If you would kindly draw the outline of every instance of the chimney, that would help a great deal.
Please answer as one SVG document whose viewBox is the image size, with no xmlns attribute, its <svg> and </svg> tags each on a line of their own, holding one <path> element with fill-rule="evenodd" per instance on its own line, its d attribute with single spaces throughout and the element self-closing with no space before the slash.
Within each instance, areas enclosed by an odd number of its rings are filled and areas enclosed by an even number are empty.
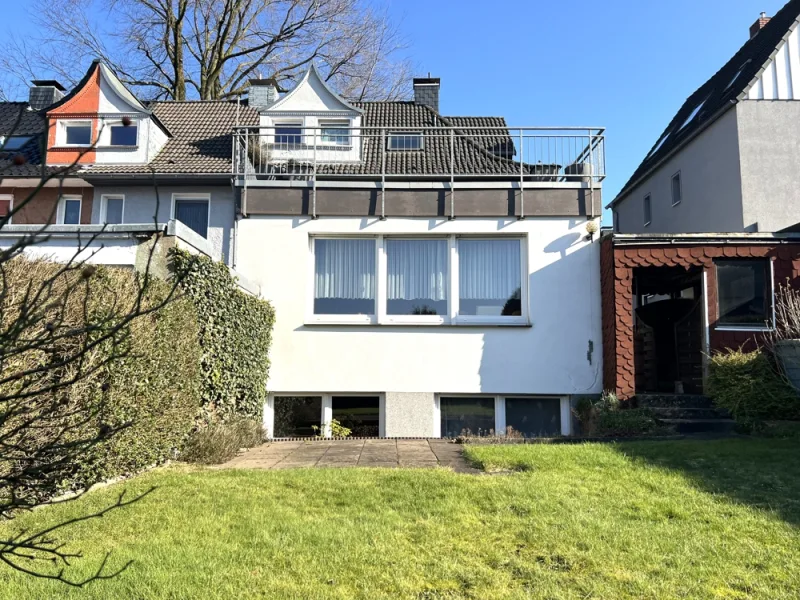
<svg viewBox="0 0 800 600">
<path fill-rule="evenodd" d="M 65 88 L 57 81 L 53 80 L 33 80 L 29 93 L 29 104 L 33 110 L 40 110 L 45 109 L 64 97 Z"/>
<path fill-rule="evenodd" d="M 259 110 L 264 110 L 279 100 L 278 93 L 277 82 L 273 77 L 269 79 L 251 79 L 248 97 L 248 105 Z"/>
<path fill-rule="evenodd" d="M 427 78 L 413 78 L 414 100 L 416 104 L 427 106 L 437 113 L 439 112 L 439 100 L 440 78 L 431 78 L 429 73 Z"/>
<path fill-rule="evenodd" d="M 751 25 L 750 30 L 750 37 L 751 39 L 762 29 L 770 22 L 771 18 L 767 16 L 765 12 L 761 12 L 759 18 Z"/>
</svg>

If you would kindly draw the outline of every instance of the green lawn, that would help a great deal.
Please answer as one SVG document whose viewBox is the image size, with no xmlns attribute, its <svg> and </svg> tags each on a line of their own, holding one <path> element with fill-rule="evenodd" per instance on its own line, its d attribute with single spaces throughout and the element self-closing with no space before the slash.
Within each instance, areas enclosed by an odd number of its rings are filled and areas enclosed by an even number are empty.
<svg viewBox="0 0 800 600">
<path fill-rule="evenodd" d="M 72 577 L 87 573 L 110 550 L 115 566 L 132 559 L 135 563 L 119 577 L 78 590 L 20 575 L 0 566 L 0 598 L 227 598 L 408 598 L 412 599 L 499 598 L 766 598 L 798 598 L 800 590 L 800 440 L 736 440 L 608 444 L 473 447 L 469 458 L 491 470 L 518 470 L 492 476 L 455 474 L 445 470 L 326 469 L 270 472 L 166 469 L 88 495 L 80 501 L 38 511 L 16 521 L 15 526 L 36 527 L 104 507 L 124 488 L 137 493 L 157 485 L 157 490 L 137 504 L 71 528 L 70 547 L 83 550 L 86 557 L 75 565 Z"/>
</svg>

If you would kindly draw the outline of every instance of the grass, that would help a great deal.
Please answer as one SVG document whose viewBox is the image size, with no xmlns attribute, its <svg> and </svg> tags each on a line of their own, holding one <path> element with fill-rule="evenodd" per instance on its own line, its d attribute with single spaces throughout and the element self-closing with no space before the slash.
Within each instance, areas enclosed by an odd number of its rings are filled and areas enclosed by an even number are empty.
<svg viewBox="0 0 800 600">
<path fill-rule="evenodd" d="M 127 483 L 94 492 L 76 502 L 37 511 L 18 519 L 13 526 L 40 527 L 107 506 L 123 488 L 135 493 L 157 486 L 154 492 L 136 504 L 69 529 L 69 546 L 86 554 L 71 570 L 72 577 L 88 574 L 109 550 L 115 566 L 134 559 L 133 565 L 119 577 L 76 590 L 0 568 L 0 598 L 335 598 L 484 599 L 507 598 L 725 598 L 796 598 L 800 587 L 800 440 L 731 440 L 708 442 L 635 442 L 612 445 L 481 446 L 468 448 L 468 458 L 490 470 L 517 470 L 521 472 L 495 476 L 457 474 L 443 470 L 323 469 L 319 470 L 237 471 L 176 467 L 147 474 Z"/>
</svg>

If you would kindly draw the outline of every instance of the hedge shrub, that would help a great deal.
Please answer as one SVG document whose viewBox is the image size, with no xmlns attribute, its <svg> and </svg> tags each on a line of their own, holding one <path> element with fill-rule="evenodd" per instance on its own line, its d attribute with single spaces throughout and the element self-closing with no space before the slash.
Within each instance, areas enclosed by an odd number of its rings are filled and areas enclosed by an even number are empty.
<svg viewBox="0 0 800 600">
<path fill-rule="evenodd" d="M 81 375 L 75 383 L 54 392 L 42 391 L 28 400 L 27 414 L 39 414 L 38 429 L 29 429 L 18 440 L 28 456 L 39 456 L 38 450 L 57 438 L 59 429 L 68 423 L 73 427 L 62 441 L 92 439 L 103 430 L 116 432 L 76 456 L 66 453 L 67 461 L 49 474 L 44 486 L 52 492 L 72 488 L 81 488 L 107 478 L 128 474 L 175 456 L 195 425 L 200 405 L 199 384 L 199 348 L 195 315 L 191 305 L 186 299 L 174 299 L 155 312 L 136 316 L 112 337 L 86 353 L 80 370 L 74 363 L 65 367 L 49 368 L 46 375 L 51 381 L 69 382 L 77 373 Z M 30 331 L 24 335 L 36 336 L 46 320 L 55 333 L 85 329 L 87 325 L 116 324 L 130 312 L 139 297 L 139 275 L 130 270 L 101 266 L 60 272 L 63 265 L 20 257 L 4 264 L 5 285 L 0 314 L 4 332 L 11 323 L 19 323 L 26 290 L 37 289 L 42 282 L 55 278 L 40 307 L 42 318 L 25 326 Z M 4 347 L 4 374 L 18 373 L 71 349 L 81 347 L 86 334 L 54 338 L 45 348 L 15 353 Z M 168 295 L 171 287 L 165 282 L 151 279 L 141 300 L 143 309 L 158 306 Z M 17 379 L 0 388 L 0 397 L 12 396 L 29 384 Z M 2 419 L 0 426 L 12 427 L 14 422 Z M 48 455 L 50 464 L 59 464 L 56 456 Z M 2 434 L 8 444 L 12 428 Z M 41 493 L 42 482 L 36 484 Z"/>
<path fill-rule="evenodd" d="M 180 279 L 182 289 L 192 302 L 198 317 L 200 346 L 202 350 L 201 380 L 202 410 L 206 423 L 222 422 L 241 417 L 260 419 L 265 399 L 269 365 L 268 352 L 270 347 L 274 313 L 272 306 L 267 302 L 247 294 L 239 289 L 227 266 L 206 257 L 194 256 L 185 251 L 172 248 L 169 255 L 171 269 Z"/>
<path fill-rule="evenodd" d="M 748 423 L 766 420 L 793 419 L 800 419 L 800 398 L 793 388 L 778 375 L 771 361 L 770 356 L 761 350 L 745 353 L 740 349 L 717 353 L 711 357 L 707 392 L 717 406 L 728 410 L 737 421 Z"/>
<path fill-rule="evenodd" d="M 194 433 L 188 441 L 181 458 L 188 462 L 207 464 L 220 464 L 228 461 L 235 457 L 240 449 L 253 447 L 263 443 L 265 436 L 262 424 L 258 421 L 250 419 L 234 419 L 227 422 L 212 424 Z"/>
</svg>

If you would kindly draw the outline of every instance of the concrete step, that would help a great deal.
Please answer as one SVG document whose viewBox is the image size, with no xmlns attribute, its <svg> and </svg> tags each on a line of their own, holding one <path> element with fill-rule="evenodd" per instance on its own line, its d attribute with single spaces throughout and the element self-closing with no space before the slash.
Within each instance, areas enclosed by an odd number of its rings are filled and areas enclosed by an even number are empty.
<svg viewBox="0 0 800 600">
<path fill-rule="evenodd" d="M 685 434 L 705 433 L 724 434 L 729 434 L 734 432 L 735 428 L 735 421 L 731 419 L 662 419 L 660 422 L 674 429 L 676 433 Z"/>
<path fill-rule="evenodd" d="M 652 411 L 655 416 L 660 419 L 686 419 L 690 420 L 697 419 L 729 419 L 730 415 L 727 410 L 712 408 L 690 408 L 679 406 L 671 407 L 648 407 L 648 410 Z"/>
<path fill-rule="evenodd" d="M 711 399 L 704 395 L 682 394 L 636 394 L 635 399 L 638 406 L 644 408 L 703 408 L 710 409 L 714 408 Z"/>
</svg>

